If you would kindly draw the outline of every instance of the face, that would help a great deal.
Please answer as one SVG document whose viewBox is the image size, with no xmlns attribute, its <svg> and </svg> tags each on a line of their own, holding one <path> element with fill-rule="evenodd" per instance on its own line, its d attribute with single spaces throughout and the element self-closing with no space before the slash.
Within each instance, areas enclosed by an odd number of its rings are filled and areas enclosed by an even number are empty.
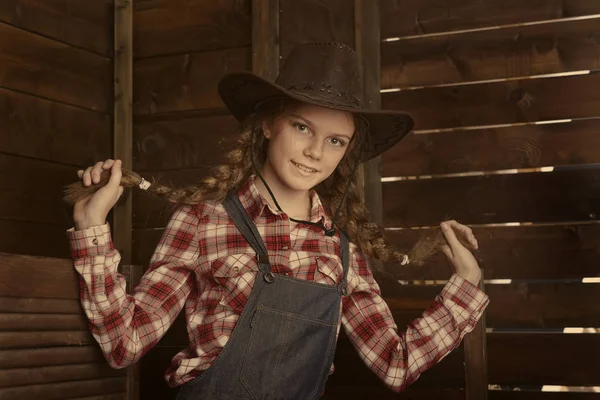
<svg viewBox="0 0 600 400">
<path fill-rule="evenodd" d="M 267 158 L 264 172 L 276 179 L 281 187 L 297 191 L 309 190 L 328 178 L 333 172 L 348 150 L 355 128 L 352 113 L 340 111 L 307 104 L 301 104 L 289 108 L 274 120 L 271 124 L 263 126 L 264 135 L 269 139 Z"/>
</svg>

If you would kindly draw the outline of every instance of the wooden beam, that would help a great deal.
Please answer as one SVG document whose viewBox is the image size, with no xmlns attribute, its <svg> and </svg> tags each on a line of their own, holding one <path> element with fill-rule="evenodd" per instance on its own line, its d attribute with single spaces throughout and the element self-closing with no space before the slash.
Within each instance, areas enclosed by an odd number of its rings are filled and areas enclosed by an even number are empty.
<svg viewBox="0 0 600 400">
<path fill-rule="evenodd" d="M 379 2 L 370 0 L 355 0 L 355 47 L 359 59 L 363 91 L 363 96 L 366 108 L 374 110 L 380 109 L 381 105 L 380 86 L 380 41 Z M 364 190 L 364 201 L 374 221 L 379 224 L 382 222 L 382 197 L 381 174 L 381 156 L 363 164 L 358 174 Z"/>
<path fill-rule="evenodd" d="M 276 80 L 279 70 L 279 57 L 280 53 L 279 44 L 279 0 L 252 0 L 252 70 L 261 76 L 272 81 Z"/>
<path fill-rule="evenodd" d="M 131 0 L 115 0 L 114 13 L 114 139 L 114 157 L 121 160 L 124 168 L 132 169 L 132 132 L 133 118 L 132 107 L 133 85 L 132 73 L 133 53 L 133 4 Z M 130 195 L 123 197 L 113 210 L 112 234 L 115 246 L 121 255 L 123 264 L 129 264 L 131 260 L 132 236 L 132 199 Z M 126 382 L 126 400 L 139 400 L 139 363 L 128 368 Z M 135 287 L 137 283 L 129 281 L 128 285 Z"/>
<path fill-rule="evenodd" d="M 488 400 L 488 381 L 486 329 L 486 312 L 485 310 L 474 330 L 466 335 L 464 339 L 465 378 L 465 391 L 467 400 Z M 484 272 L 482 268 L 480 281 L 478 287 L 484 291 Z"/>
</svg>

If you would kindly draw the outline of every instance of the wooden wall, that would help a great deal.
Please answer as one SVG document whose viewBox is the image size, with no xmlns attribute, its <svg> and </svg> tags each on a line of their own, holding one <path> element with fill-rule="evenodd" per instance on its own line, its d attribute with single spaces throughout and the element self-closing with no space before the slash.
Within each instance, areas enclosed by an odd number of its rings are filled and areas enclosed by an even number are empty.
<svg viewBox="0 0 600 400">
<path fill-rule="evenodd" d="M 217 83 L 220 77 L 228 71 L 252 68 L 252 35 L 251 0 L 206 1 L 202 0 L 139 0 L 134 3 L 134 106 L 133 168 L 147 177 L 155 177 L 166 183 L 170 182 L 176 185 L 191 184 L 206 176 L 211 167 L 222 161 L 222 150 L 237 133 L 238 124 L 225 108 L 217 92 Z M 175 398 L 177 391 L 169 389 L 164 381 L 163 375 L 173 356 L 188 343 L 182 312 L 179 318 L 163 339 L 141 361 L 141 398 Z M 133 241 L 132 260 L 134 264 L 147 266 L 172 211 L 164 202 L 156 200 L 136 191 L 133 198 Z"/>
<path fill-rule="evenodd" d="M 481 246 L 477 257 L 488 279 L 510 279 L 508 284 L 485 284 L 491 300 L 487 315 L 488 382 L 495 389 L 488 394 L 491 399 L 535 398 L 545 399 L 588 398 L 592 393 L 541 393 L 542 385 L 600 386 L 600 336 L 597 329 L 600 325 L 600 284 L 582 282 L 582 278 L 600 276 L 600 201 L 600 143 L 597 136 L 600 125 L 600 41 L 600 3 L 593 0 L 538 0 L 525 2 L 514 0 L 458 0 L 450 2 L 437 0 L 381 0 L 381 37 L 400 39 L 381 43 L 382 108 L 410 110 L 416 118 L 416 132 L 382 157 L 383 211 L 389 240 L 403 248 L 413 244 L 421 230 L 450 217 L 472 226 Z M 464 372 L 460 353 L 456 352 L 424 375 L 407 398 L 464 398 Z M 410 284 L 384 286 L 384 293 L 393 309 L 414 303 L 416 316 L 442 286 Z M 409 267 L 395 272 L 398 279 L 414 283 L 437 280 L 439 284 L 449 277 L 448 265 L 440 255 L 424 268 Z M 375 385 L 361 373 L 346 378 L 346 393 L 369 393 Z M 594 328 L 582 333 L 563 333 L 566 327 Z M 397 319 L 401 326 L 409 316 L 404 310 Z M 538 123 L 564 119 L 555 125 Z M 570 72 L 570 76 L 549 75 Z"/>
<path fill-rule="evenodd" d="M 71 213 L 62 203 L 62 186 L 77 179 L 75 170 L 111 156 L 112 139 L 113 45 L 113 0 L 74 0 L 50 1 L 1 0 L 0 5 L 0 140 L 0 298 L 0 399 L 36 399 L 91 398 L 109 400 L 123 399 L 125 390 L 124 372 L 109 369 L 87 327 L 85 317 L 80 307 L 76 272 L 72 266 L 65 230 L 71 226 Z"/>
</svg>

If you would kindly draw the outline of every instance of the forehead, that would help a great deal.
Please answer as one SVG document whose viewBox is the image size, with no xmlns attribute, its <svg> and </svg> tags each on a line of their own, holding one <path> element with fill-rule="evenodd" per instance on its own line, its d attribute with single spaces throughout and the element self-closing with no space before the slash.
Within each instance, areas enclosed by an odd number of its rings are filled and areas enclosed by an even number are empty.
<svg viewBox="0 0 600 400">
<path fill-rule="evenodd" d="M 331 109 L 310 104 L 301 103 L 288 108 L 286 114 L 294 114 L 303 118 L 304 118 L 314 125 L 317 130 L 329 131 L 341 134 L 352 135 L 355 128 L 353 115 L 349 112 Z"/>
</svg>

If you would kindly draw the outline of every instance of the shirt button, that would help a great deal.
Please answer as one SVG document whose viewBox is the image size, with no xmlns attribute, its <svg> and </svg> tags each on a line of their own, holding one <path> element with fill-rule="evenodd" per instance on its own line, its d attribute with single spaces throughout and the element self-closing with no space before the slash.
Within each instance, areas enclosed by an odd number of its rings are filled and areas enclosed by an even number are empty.
<svg viewBox="0 0 600 400">
<path fill-rule="evenodd" d="M 98 239 L 96 238 L 95 237 L 92 241 L 92 242 L 94 245 L 98 245 Z"/>
<path fill-rule="evenodd" d="M 286 245 L 284 245 L 283 247 L 282 245 L 282 250 L 287 250 L 290 248 Z"/>
<path fill-rule="evenodd" d="M 234 266 L 233 269 L 235 272 L 239 272 L 240 268 L 239 266 Z"/>
</svg>

